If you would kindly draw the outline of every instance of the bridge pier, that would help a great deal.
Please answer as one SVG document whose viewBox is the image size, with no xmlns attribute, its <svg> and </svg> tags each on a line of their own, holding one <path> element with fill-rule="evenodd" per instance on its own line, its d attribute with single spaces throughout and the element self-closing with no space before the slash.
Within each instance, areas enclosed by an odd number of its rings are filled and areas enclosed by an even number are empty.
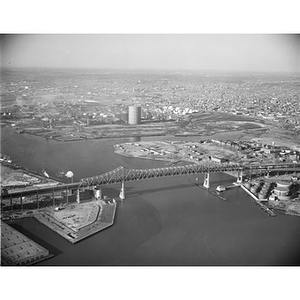
<svg viewBox="0 0 300 300">
<path fill-rule="evenodd" d="M 102 198 L 102 189 L 100 187 L 96 187 L 94 190 L 94 196 L 96 199 L 97 200 L 101 200 Z"/>
<path fill-rule="evenodd" d="M 210 187 L 210 173 L 208 172 L 206 173 L 205 174 L 203 187 L 207 188 L 208 190 Z"/>
<path fill-rule="evenodd" d="M 68 205 L 69 200 L 68 202 L 69 191 L 67 186 L 66 191 L 66 201 Z"/>
<path fill-rule="evenodd" d="M 21 209 L 23 212 L 23 198 L 22 200 L 23 196 L 22 198 L 22 192 L 20 198 Z"/>
<path fill-rule="evenodd" d="M 55 206 L 55 199 L 54 192 L 54 188 L 52 188 L 52 196 L 53 206 Z"/>
<path fill-rule="evenodd" d="M 38 190 L 36 191 L 37 205 L 37 209 L 39 209 L 39 203 Z"/>
<path fill-rule="evenodd" d="M 238 184 L 241 184 L 243 181 L 243 171 L 242 170 L 238 170 L 237 181 Z"/>
<path fill-rule="evenodd" d="M 120 199 L 123 200 L 125 199 L 125 186 L 124 181 L 122 181 L 121 188 L 119 196 Z"/>
<path fill-rule="evenodd" d="M 76 191 L 76 202 L 79 203 L 80 203 L 80 191 L 78 188 Z"/>
</svg>

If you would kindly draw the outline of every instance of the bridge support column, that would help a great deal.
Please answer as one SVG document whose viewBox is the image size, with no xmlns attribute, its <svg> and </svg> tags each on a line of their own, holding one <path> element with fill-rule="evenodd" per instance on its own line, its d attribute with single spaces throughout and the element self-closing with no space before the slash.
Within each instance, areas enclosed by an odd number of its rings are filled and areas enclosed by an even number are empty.
<svg viewBox="0 0 300 300">
<path fill-rule="evenodd" d="M 80 203 L 80 191 L 78 188 L 76 191 L 76 202 L 79 203 Z"/>
<path fill-rule="evenodd" d="M 67 205 L 69 201 L 68 202 L 69 191 L 67 187 L 66 190 L 66 199 Z"/>
<path fill-rule="evenodd" d="M 206 172 L 208 173 L 205 173 L 205 175 L 203 187 L 207 188 L 208 190 L 210 187 L 210 173 Z"/>
<path fill-rule="evenodd" d="M 22 192 L 20 198 L 21 209 L 23 212 L 23 198 L 22 200 L 23 196 L 22 198 Z"/>
<path fill-rule="evenodd" d="M 243 180 L 243 171 L 242 170 L 238 170 L 237 181 L 238 184 L 241 184 Z"/>
<path fill-rule="evenodd" d="M 52 190 L 52 196 L 53 206 L 55 206 L 55 200 L 54 191 L 54 187 Z"/>
<path fill-rule="evenodd" d="M 101 200 L 102 198 L 102 189 L 100 187 L 96 187 L 94 190 L 94 196 L 96 199 L 97 200 Z"/>
<path fill-rule="evenodd" d="M 39 203 L 38 190 L 36 191 L 37 205 L 37 209 L 39 209 Z"/>
<path fill-rule="evenodd" d="M 123 200 L 125 199 L 125 188 L 124 181 L 122 181 L 121 188 L 119 196 L 120 199 Z"/>
</svg>

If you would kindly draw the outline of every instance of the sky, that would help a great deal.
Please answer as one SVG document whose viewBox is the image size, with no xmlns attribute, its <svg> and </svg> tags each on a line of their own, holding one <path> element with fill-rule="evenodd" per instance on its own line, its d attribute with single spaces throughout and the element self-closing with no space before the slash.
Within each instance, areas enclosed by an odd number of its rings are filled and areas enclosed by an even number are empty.
<svg viewBox="0 0 300 300">
<path fill-rule="evenodd" d="M 28 67 L 75 68 L 123 69 L 168 70 L 207 70 L 265 72 L 300 72 L 300 35 L 276 34 L 9 34 L 0 36 L 0 47 L 1 68 Z"/>
</svg>

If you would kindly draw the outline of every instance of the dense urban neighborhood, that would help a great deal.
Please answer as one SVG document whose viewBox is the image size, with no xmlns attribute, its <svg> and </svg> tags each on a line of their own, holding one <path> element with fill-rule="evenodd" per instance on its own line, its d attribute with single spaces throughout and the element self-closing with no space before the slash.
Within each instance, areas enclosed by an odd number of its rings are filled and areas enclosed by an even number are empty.
<svg viewBox="0 0 300 300">
<path fill-rule="evenodd" d="M 204 75 L 191 73 L 158 75 L 149 73 L 133 74 L 115 74 L 111 72 L 80 74 L 72 76 L 66 72 L 63 77 L 49 77 L 41 72 L 42 80 L 38 80 L 36 73 L 29 73 L 26 79 L 17 76 L 13 71 L 7 71 L 1 78 L 1 89 L 2 97 L 6 99 L 16 99 L 11 106 L 6 107 L 4 100 L 1 112 L 1 126 L 11 126 L 21 133 L 27 133 L 62 141 L 114 137 L 180 134 L 207 135 L 225 131 L 252 130 L 267 132 L 273 128 L 280 131 L 286 130 L 295 137 L 299 136 L 300 128 L 300 112 L 299 89 L 297 77 L 289 75 L 288 79 L 277 74 L 269 76 L 262 74 L 255 76 L 238 76 L 239 74 Z M 128 108 L 133 105 L 141 107 L 141 125 L 128 124 Z M 90 77 L 89 81 L 85 80 L 86 76 Z"/>
</svg>

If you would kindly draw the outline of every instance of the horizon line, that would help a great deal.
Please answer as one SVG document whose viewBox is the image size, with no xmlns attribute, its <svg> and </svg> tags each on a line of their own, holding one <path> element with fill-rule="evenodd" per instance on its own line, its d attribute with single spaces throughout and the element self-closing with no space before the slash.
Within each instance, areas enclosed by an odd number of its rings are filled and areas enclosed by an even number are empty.
<svg viewBox="0 0 300 300">
<path fill-rule="evenodd" d="M 264 71 L 260 70 L 233 70 L 227 69 L 229 70 L 219 69 L 188 69 L 180 68 L 176 69 L 170 68 L 165 68 L 161 69 L 157 68 L 123 68 L 91 67 L 61 67 L 43 66 L 39 67 L 35 66 L 34 67 L 30 66 L 0 66 L 0 71 L 4 71 L 24 69 L 41 70 L 81 70 L 104 71 L 111 71 L 116 72 L 114 71 L 127 72 L 170 72 L 174 73 L 183 72 L 189 72 L 193 73 L 200 72 L 204 72 L 235 73 L 274 73 L 278 74 L 282 73 L 287 74 L 299 74 L 300 76 L 300 71 L 286 71 L 282 70 L 278 71 L 274 70 L 268 70 Z"/>
</svg>

